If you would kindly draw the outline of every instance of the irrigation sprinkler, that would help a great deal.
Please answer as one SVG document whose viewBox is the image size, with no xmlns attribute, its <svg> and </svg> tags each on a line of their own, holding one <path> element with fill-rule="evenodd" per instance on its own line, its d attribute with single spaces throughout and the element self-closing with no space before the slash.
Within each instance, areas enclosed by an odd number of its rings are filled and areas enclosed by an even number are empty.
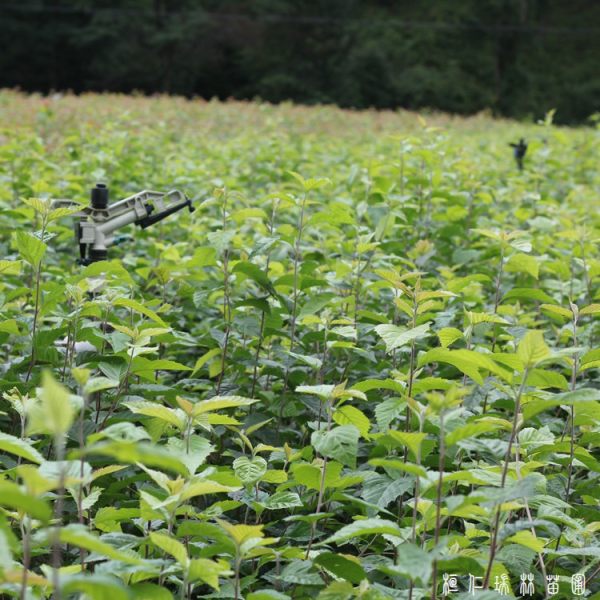
<svg viewBox="0 0 600 600">
<path fill-rule="evenodd" d="M 72 215 L 76 220 L 74 226 L 76 240 L 79 246 L 80 256 L 79 263 L 85 266 L 108 258 L 108 248 L 116 242 L 115 231 L 132 224 L 137 225 L 144 229 L 187 207 L 191 213 L 195 210 L 189 198 L 182 192 L 175 190 L 164 192 L 145 190 L 109 205 L 109 188 L 104 184 L 98 183 L 91 191 L 90 204 Z M 78 207 L 82 205 L 74 201 L 59 199 L 53 202 L 53 207 Z"/>
<path fill-rule="evenodd" d="M 525 138 L 520 138 L 519 143 L 512 143 L 508 144 L 513 148 L 514 157 L 518 167 L 521 172 L 523 169 L 523 161 L 527 151 L 528 146 L 524 139 Z"/>
</svg>

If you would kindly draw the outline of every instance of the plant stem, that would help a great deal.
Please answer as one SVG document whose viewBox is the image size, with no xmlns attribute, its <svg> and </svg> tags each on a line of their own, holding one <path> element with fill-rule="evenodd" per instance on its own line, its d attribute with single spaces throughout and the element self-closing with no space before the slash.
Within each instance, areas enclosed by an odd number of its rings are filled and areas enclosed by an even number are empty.
<svg viewBox="0 0 600 600">
<path fill-rule="evenodd" d="M 526 367 L 523 374 L 521 383 L 515 399 L 514 415 L 509 442 L 506 453 L 501 478 L 500 489 L 504 489 L 508 470 L 513 444 L 517 434 L 519 414 L 520 414 L 520 400 L 525 387 L 529 369 Z M 488 588 L 492 568 L 497 548 L 497 541 L 500 518 L 500 505 L 496 508 L 493 526 L 491 532 L 490 552 L 488 564 L 484 579 L 484 589 Z"/>
<path fill-rule="evenodd" d="M 234 596 L 235 600 L 239 600 L 240 596 L 240 578 L 241 558 L 239 555 L 239 549 L 237 549 L 236 556 L 234 566 Z"/>
<path fill-rule="evenodd" d="M 290 347 L 289 351 L 293 353 L 295 342 L 296 326 L 297 306 L 299 293 L 298 290 L 298 272 L 301 259 L 301 254 L 300 249 L 304 224 L 304 220 L 307 197 L 307 193 L 305 192 L 302 199 L 300 213 L 297 228 L 298 230 L 294 246 L 293 282 L 292 309 L 290 323 Z M 285 371 L 282 395 L 286 393 L 289 379 L 290 363 L 288 358 Z M 282 422 L 285 403 L 285 399 L 281 397 L 278 421 L 280 430 Z"/>
<path fill-rule="evenodd" d="M 80 464 L 80 477 L 81 481 L 79 485 L 77 504 L 79 523 L 83 525 L 84 523 L 84 518 L 82 505 L 83 501 L 83 488 L 84 464 L 84 454 L 83 452 L 85 448 L 84 429 L 84 419 L 88 404 L 88 394 L 83 393 L 83 404 L 80 412 L 79 425 L 79 448 L 81 453 Z M 86 553 L 84 549 L 80 547 L 80 554 L 81 570 L 85 571 L 85 561 Z"/>
<path fill-rule="evenodd" d="M 436 496 L 436 514 L 434 536 L 434 547 L 437 547 L 440 538 L 441 520 L 441 510 L 443 486 L 443 480 L 445 460 L 445 444 L 444 421 L 444 410 L 440 410 L 439 439 L 439 468 Z M 432 599 L 436 600 L 437 594 L 437 560 L 434 560 L 432 574 Z"/>
<path fill-rule="evenodd" d="M 41 293 L 40 289 L 42 266 L 42 260 L 40 259 L 35 272 L 35 278 L 34 291 L 35 295 L 34 308 L 34 315 L 32 327 L 32 347 L 30 361 L 25 381 L 28 382 L 30 378 L 36 359 L 36 354 L 35 341 L 37 330 L 38 319 L 40 310 L 40 301 Z M 43 219 L 41 233 L 41 239 L 43 243 L 45 235 L 46 223 Z"/>
<path fill-rule="evenodd" d="M 23 554 L 22 560 L 23 564 L 23 569 L 21 581 L 20 600 L 26 600 L 27 596 L 28 576 L 31 555 L 30 554 L 30 534 L 29 527 L 25 527 L 25 522 L 29 520 L 29 516 L 25 516 L 20 522 L 21 540 L 22 544 Z"/>
<path fill-rule="evenodd" d="M 316 510 L 316 514 L 319 515 L 323 502 L 325 484 L 327 461 L 327 457 L 323 457 L 322 469 L 321 473 Z M 311 525 L 311 530 L 309 542 L 307 546 L 305 558 L 307 560 L 314 541 L 314 539 L 316 532 L 316 520 Z M 327 409 L 328 419 L 326 429 L 327 433 L 331 430 L 332 415 L 331 400 L 328 397 L 327 404 Z"/>
<path fill-rule="evenodd" d="M 119 399 L 127 383 L 130 373 L 132 365 L 133 357 L 133 348 L 131 348 L 130 355 L 126 372 L 116 391 L 115 396 L 109 409 L 98 430 L 99 431 L 103 429 L 106 423 L 114 411 L 117 405 Z"/>
<path fill-rule="evenodd" d="M 223 311 L 225 334 L 223 344 L 223 349 L 221 357 L 221 367 L 216 388 L 216 395 L 220 393 L 222 383 L 226 364 L 229 340 L 231 329 L 231 317 L 232 313 L 231 306 L 229 278 L 229 249 L 227 246 L 223 251 L 222 261 L 223 269 L 223 286 L 224 292 L 223 307 Z M 222 233 L 225 233 L 227 222 L 227 192 L 223 191 L 222 216 Z"/>
<path fill-rule="evenodd" d="M 575 416 L 575 406 L 571 403 L 569 419 L 570 436 L 570 456 L 567 474 L 567 482 L 565 488 L 565 502 L 569 503 L 573 474 L 573 468 L 575 445 L 575 426 L 574 422 Z M 570 390 L 575 392 L 579 363 L 579 357 L 577 353 L 574 356 L 571 370 L 570 385 Z M 578 342 L 577 335 L 577 315 L 573 314 L 573 347 L 577 347 Z M 556 541 L 555 550 L 559 548 L 560 543 L 564 529 L 564 525 L 561 525 L 559 534 Z M 554 566 L 555 558 L 552 564 Z"/>
<path fill-rule="evenodd" d="M 62 596 L 62 592 L 60 582 L 59 570 L 62 562 L 61 555 L 60 535 L 62 524 L 62 519 L 64 496 L 65 477 L 64 466 L 62 462 L 64 458 L 64 450 L 65 440 L 63 435 L 57 435 L 54 442 L 56 458 L 60 465 L 59 482 L 57 493 L 54 516 L 56 523 L 52 535 L 52 566 L 53 600 L 61 600 Z"/>
<path fill-rule="evenodd" d="M 544 559 L 542 553 L 538 551 L 538 560 L 542 574 L 544 585 L 544 593 L 546 598 L 548 597 L 547 582 L 547 572 Z M 524 504 L 526 513 L 531 526 L 530 530 L 534 538 L 537 538 L 532 515 L 527 499 L 525 497 Z M 515 444 L 516 472 L 518 480 L 521 480 L 520 463 L 519 443 L 517 439 Z"/>
</svg>

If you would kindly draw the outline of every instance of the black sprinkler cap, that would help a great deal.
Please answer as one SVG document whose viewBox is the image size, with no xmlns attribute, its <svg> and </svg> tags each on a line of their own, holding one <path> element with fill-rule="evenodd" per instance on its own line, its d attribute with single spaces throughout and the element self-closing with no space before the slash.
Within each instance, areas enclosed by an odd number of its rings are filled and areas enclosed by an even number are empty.
<svg viewBox="0 0 600 600">
<path fill-rule="evenodd" d="M 105 184 L 97 183 L 95 187 L 91 189 L 91 204 L 92 208 L 97 209 L 106 209 L 108 205 L 109 190 Z"/>
</svg>

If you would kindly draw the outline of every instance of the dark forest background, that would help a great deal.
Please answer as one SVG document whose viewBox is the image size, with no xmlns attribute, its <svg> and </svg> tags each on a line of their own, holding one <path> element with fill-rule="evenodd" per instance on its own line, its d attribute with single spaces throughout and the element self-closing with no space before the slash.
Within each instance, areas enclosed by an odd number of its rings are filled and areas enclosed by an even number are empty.
<svg viewBox="0 0 600 600">
<path fill-rule="evenodd" d="M 17 87 L 29 91 L 73 90 L 161 92 L 204 97 L 260 98 L 275 102 L 291 99 L 300 103 L 335 103 L 344 107 L 427 108 L 466 114 L 490 108 L 495 114 L 533 119 L 556 107 L 557 122 L 580 123 L 600 109 L 600 3 L 596 0 L 122 0 L 0 0 L 0 87 Z"/>
</svg>

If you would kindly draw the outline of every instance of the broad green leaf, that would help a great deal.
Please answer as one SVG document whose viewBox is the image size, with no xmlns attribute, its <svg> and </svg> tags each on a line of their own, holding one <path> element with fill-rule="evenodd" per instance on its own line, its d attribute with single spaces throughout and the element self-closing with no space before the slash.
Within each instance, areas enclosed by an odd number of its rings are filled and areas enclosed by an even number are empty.
<svg viewBox="0 0 600 600">
<path fill-rule="evenodd" d="M 442 348 L 434 348 L 419 356 L 418 365 L 421 366 L 434 362 L 444 362 L 452 365 L 478 383 L 483 385 L 483 378 L 479 370 L 487 370 L 503 377 L 507 376 L 506 372 L 493 360 L 487 356 L 476 351 L 463 349 L 453 350 Z"/>
<path fill-rule="evenodd" d="M 35 497 L 25 492 L 17 485 L 8 481 L 0 481 L 0 506 L 9 507 L 16 511 L 21 511 L 40 521 L 48 521 L 51 517 L 52 512 L 44 500 Z"/>
<path fill-rule="evenodd" d="M 14 319 L 8 319 L 6 320 L 0 321 L 0 332 L 5 333 L 16 335 L 20 335 L 20 330 L 17 321 Z"/>
<path fill-rule="evenodd" d="M 360 434 L 363 438 L 367 438 L 371 426 L 368 417 L 360 410 L 350 405 L 343 405 L 335 410 L 333 417 L 334 421 L 340 425 L 348 425 L 346 424 L 354 425 L 359 430 Z"/>
<path fill-rule="evenodd" d="M 398 558 L 395 565 L 382 569 L 387 572 L 407 578 L 419 585 L 426 586 L 429 582 L 432 570 L 432 555 L 425 550 L 411 543 L 404 543 L 397 547 Z"/>
<path fill-rule="evenodd" d="M 128 586 L 128 590 L 131 592 L 133 600 L 173 600 L 173 596 L 169 590 L 162 586 L 152 583 L 142 582 L 144 583 L 136 583 Z M 111 600 L 110 598 L 106 600 Z"/>
<path fill-rule="evenodd" d="M 510 323 L 507 320 L 495 314 L 485 313 L 480 312 L 466 311 L 465 314 L 467 321 L 472 325 L 476 325 L 484 323 L 500 324 L 507 325 Z"/>
<path fill-rule="evenodd" d="M 573 313 L 571 310 L 558 305 L 548 304 L 541 304 L 540 309 L 555 315 L 569 319 L 573 319 Z"/>
<path fill-rule="evenodd" d="M 380 459 L 372 459 L 368 462 L 375 466 L 379 466 L 388 469 L 397 470 L 421 477 L 427 477 L 427 472 L 425 468 L 419 465 L 410 462 L 406 462 L 398 459 Z"/>
<path fill-rule="evenodd" d="M 118 577 L 98 573 L 86 574 L 75 574 L 63 575 L 64 579 L 61 586 L 62 593 L 71 596 L 78 594 L 78 597 L 84 597 L 90 600 L 130 600 L 129 590 Z M 148 596 L 146 600 L 154 600 L 152 596 Z"/>
<path fill-rule="evenodd" d="M 418 456 L 423 440 L 427 437 L 427 433 L 417 432 L 408 432 L 393 430 L 389 430 L 387 433 L 392 439 L 409 448 L 414 456 Z"/>
<path fill-rule="evenodd" d="M 113 388 L 118 387 L 119 383 L 117 380 L 104 377 L 93 377 L 88 380 L 85 384 L 84 389 L 84 394 L 90 395 L 104 390 Z"/>
<path fill-rule="evenodd" d="M 391 352 L 395 349 L 405 345 L 414 340 L 421 339 L 429 334 L 430 324 L 426 323 L 412 329 L 408 329 L 392 325 L 379 325 L 375 327 L 375 330 L 384 341 L 386 345 L 386 352 Z"/>
<path fill-rule="evenodd" d="M 516 253 L 510 257 L 505 266 L 506 271 L 511 272 L 525 273 L 530 275 L 536 279 L 538 279 L 539 273 L 539 264 L 536 258 L 528 254 Z"/>
<path fill-rule="evenodd" d="M 591 304 L 580 309 L 579 314 L 582 316 L 589 315 L 593 315 L 600 314 L 600 304 L 598 303 L 594 303 L 596 304 Z"/>
<path fill-rule="evenodd" d="M 320 455 L 329 458 L 333 459 L 354 468 L 356 464 L 356 460 L 358 448 L 358 441 L 360 434 L 359 430 L 353 425 L 344 425 L 333 428 L 329 431 L 316 431 L 311 434 L 311 444 Z"/>
<path fill-rule="evenodd" d="M 184 463 L 177 456 L 163 447 L 159 446 L 143 441 L 100 441 L 86 448 L 85 454 L 107 456 L 119 462 L 130 464 L 142 463 L 147 466 L 151 466 L 175 472 L 185 476 L 188 476 L 188 470 Z"/>
<path fill-rule="evenodd" d="M 500 426 L 496 423 L 484 422 L 472 422 L 458 427 L 446 435 L 445 439 L 447 446 L 451 446 L 462 440 L 469 438 L 473 438 L 484 433 L 497 430 Z"/>
<path fill-rule="evenodd" d="M 208 362 L 216 357 L 221 355 L 221 349 L 217 347 L 212 349 L 208 351 L 197 360 L 191 374 L 192 377 Z"/>
<path fill-rule="evenodd" d="M 131 401 L 123 403 L 131 412 L 160 419 L 174 426 L 180 430 L 184 428 L 186 421 L 185 413 L 180 409 L 172 409 L 156 402 L 141 401 Z"/>
<path fill-rule="evenodd" d="M 313 490 L 319 490 L 322 476 L 322 468 L 312 465 L 298 465 L 293 471 L 294 479 L 301 485 Z M 325 489 L 334 486 L 340 479 L 342 468 L 342 464 L 332 461 L 328 461 L 326 466 L 324 482 Z"/>
<path fill-rule="evenodd" d="M 288 509 L 298 507 L 302 507 L 303 503 L 297 493 L 286 491 L 276 492 L 276 493 L 269 497 L 266 501 L 261 503 L 264 508 L 270 510 L 277 510 Z"/>
<path fill-rule="evenodd" d="M 247 600 L 291 600 L 291 597 L 281 592 L 275 590 L 267 589 L 262 589 L 249 593 L 247 596 Z"/>
<path fill-rule="evenodd" d="M 541 290 L 536 288 L 515 288 L 504 294 L 503 300 L 513 299 L 538 301 L 545 303 L 552 303 L 553 299 L 547 294 Z"/>
<path fill-rule="evenodd" d="M 402 532 L 396 523 L 388 520 L 376 518 L 360 519 L 343 527 L 324 541 L 323 544 L 328 544 L 335 543 L 339 545 L 344 543 L 351 539 L 359 537 L 385 534 L 402 537 Z"/>
<path fill-rule="evenodd" d="M 517 355 L 526 367 L 531 368 L 535 366 L 550 356 L 550 351 L 545 342 L 543 332 L 536 330 L 531 330 L 526 333 L 519 344 L 517 351 Z"/>
<path fill-rule="evenodd" d="M 438 331 L 438 337 L 440 341 L 441 347 L 445 348 L 449 346 L 456 341 L 463 337 L 463 333 L 459 330 L 455 328 L 449 327 L 445 327 Z"/>
<path fill-rule="evenodd" d="M 238 487 L 225 486 L 215 481 L 205 480 L 199 480 L 188 483 L 180 494 L 180 500 L 187 500 L 194 497 L 220 493 L 227 493 L 235 491 L 239 489 Z"/>
<path fill-rule="evenodd" d="M 337 577 L 340 577 L 354 584 L 359 584 L 362 580 L 367 578 L 367 575 L 360 563 L 359 559 L 353 556 L 328 552 L 323 552 L 314 559 L 313 563 L 328 570 Z"/>
<path fill-rule="evenodd" d="M 45 459 L 31 444 L 24 440 L 5 433 L 0 432 L 0 451 L 7 452 L 26 459 L 27 460 L 34 463 L 41 464 Z"/>
<path fill-rule="evenodd" d="M 188 554 L 184 545 L 173 537 L 167 534 L 158 532 L 150 532 L 150 539 L 155 546 L 175 558 L 180 565 L 185 569 L 187 569 L 189 562 Z"/>
<path fill-rule="evenodd" d="M 229 523 L 220 519 L 216 519 L 218 524 L 220 525 L 231 538 L 238 547 L 250 539 L 255 538 L 263 538 L 264 536 L 263 529 L 265 525 L 256 525 L 234 524 Z"/>
<path fill-rule="evenodd" d="M 530 531 L 526 530 L 523 530 L 518 532 L 514 535 L 508 538 L 507 537 L 507 541 L 521 545 L 530 549 L 537 553 L 541 553 L 545 547 L 544 541 L 537 537 Z"/>
<path fill-rule="evenodd" d="M 189 582 L 202 581 L 208 584 L 209 586 L 218 591 L 220 589 L 219 582 L 219 577 L 224 576 L 232 575 L 233 573 L 226 564 L 203 558 L 197 558 L 191 560 L 189 564 Z"/>
<path fill-rule="evenodd" d="M 206 459 L 214 450 L 214 446 L 206 439 L 198 435 L 191 435 L 185 439 L 177 437 L 169 437 L 166 448 L 182 462 L 188 469 L 189 475 L 193 476 Z"/>
<path fill-rule="evenodd" d="M 128 298 L 117 298 L 113 303 L 114 306 L 118 306 L 128 308 L 147 317 L 158 324 L 162 327 L 169 327 L 155 312 L 134 299 Z"/>
<path fill-rule="evenodd" d="M 21 270 L 21 261 L 14 261 L 2 259 L 0 262 L 0 275 L 16 275 L 20 274 Z"/>
<path fill-rule="evenodd" d="M 37 237 L 30 233 L 22 231 L 18 231 L 13 234 L 14 243 L 16 248 L 25 261 L 29 263 L 33 268 L 37 269 L 41 262 L 47 249 L 47 245 Z"/>
<path fill-rule="evenodd" d="M 61 384 L 57 382 L 49 371 L 44 371 L 42 377 L 42 386 L 39 395 L 39 402 L 32 404 L 29 412 L 28 433 L 49 433 L 55 436 L 64 436 L 71 426 L 75 417 L 75 409 L 71 401 L 69 391 Z"/>
<path fill-rule="evenodd" d="M 83 548 L 91 552 L 97 553 L 110 559 L 133 565 L 139 565 L 143 564 L 143 560 L 132 552 L 125 552 L 118 549 L 103 541 L 88 530 L 85 526 L 77 524 L 72 524 L 61 528 L 59 534 L 61 542 Z"/>
<path fill-rule="evenodd" d="M 320 591 L 319 595 L 317 596 L 317 600 L 351 600 L 355 597 L 353 587 L 351 583 L 347 581 L 332 581 L 329 585 Z"/>
<path fill-rule="evenodd" d="M 527 378 L 527 384 L 530 386 L 545 389 L 553 388 L 563 390 L 567 390 L 569 385 L 565 377 L 560 373 L 542 369 L 531 369 Z"/>
<path fill-rule="evenodd" d="M 196 403 L 192 413 L 194 417 L 208 412 L 212 412 L 228 408 L 235 408 L 245 406 L 249 406 L 259 401 L 258 400 L 237 396 L 215 396 L 215 397 Z"/>
<path fill-rule="evenodd" d="M 312 386 L 299 386 L 294 390 L 298 393 L 313 394 L 324 400 L 328 399 L 334 391 L 335 387 L 334 385 L 316 385 Z"/>
<path fill-rule="evenodd" d="M 252 263 L 245 261 L 240 261 L 233 267 L 233 273 L 237 272 L 242 273 L 257 283 L 266 290 L 272 290 L 273 288 L 268 276 L 263 269 Z"/>
<path fill-rule="evenodd" d="M 236 475 L 244 485 L 249 486 L 260 480 L 267 470 L 267 461 L 260 456 L 256 456 L 252 458 L 248 458 L 247 456 L 240 456 L 233 463 L 233 467 Z"/>
<path fill-rule="evenodd" d="M 178 362 L 166 359 L 150 360 L 138 355 L 132 362 L 131 373 L 152 379 L 154 379 L 156 371 L 184 371 L 191 370 L 191 368 Z"/>
</svg>

